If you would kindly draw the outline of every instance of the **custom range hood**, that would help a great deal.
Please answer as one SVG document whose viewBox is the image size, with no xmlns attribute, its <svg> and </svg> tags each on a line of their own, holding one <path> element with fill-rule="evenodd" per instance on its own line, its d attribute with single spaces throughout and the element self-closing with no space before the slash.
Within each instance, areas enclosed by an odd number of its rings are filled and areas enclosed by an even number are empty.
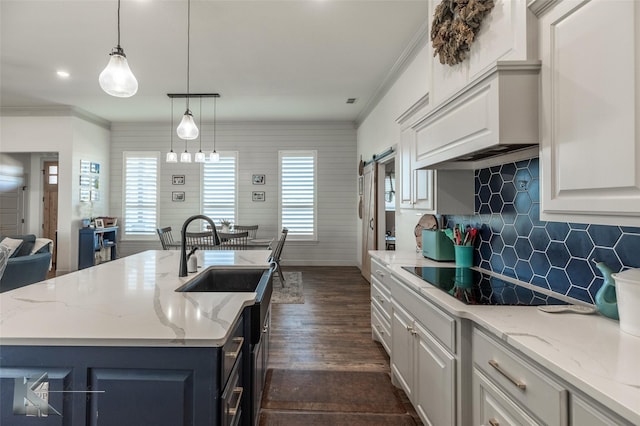
<svg viewBox="0 0 640 426">
<path fill-rule="evenodd" d="M 540 62 L 508 61 L 497 63 L 463 89 L 437 105 L 411 124 L 415 133 L 415 152 L 414 156 L 416 168 L 478 168 L 477 162 L 503 156 L 516 151 L 524 158 L 537 155 L 537 147 L 539 143 L 539 123 L 538 119 Z"/>
</svg>

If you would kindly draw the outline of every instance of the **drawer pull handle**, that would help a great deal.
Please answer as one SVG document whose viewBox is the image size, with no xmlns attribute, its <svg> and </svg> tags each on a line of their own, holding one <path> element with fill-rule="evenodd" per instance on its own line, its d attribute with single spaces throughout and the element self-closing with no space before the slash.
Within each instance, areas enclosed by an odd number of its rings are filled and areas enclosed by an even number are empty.
<svg viewBox="0 0 640 426">
<path fill-rule="evenodd" d="M 237 347 L 235 351 L 233 352 L 227 352 L 225 355 L 228 357 L 237 358 L 242 348 L 244 340 L 244 337 L 235 337 L 231 340 L 235 343 L 237 343 Z"/>
<path fill-rule="evenodd" d="M 413 326 L 410 325 L 406 327 L 407 331 L 412 335 L 414 336 L 418 333 L 415 330 Z"/>
<path fill-rule="evenodd" d="M 235 403 L 233 407 L 228 407 L 228 412 L 231 417 L 236 416 L 237 413 L 239 409 L 240 405 L 242 399 L 243 389 L 242 387 L 235 387 L 233 391 L 233 395 L 237 395 Z"/>
<path fill-rule="evenodd" d="M 492 426 L 499 426 L 499 422 L 495 419 L 491 418 L 493 419 L 489 419 L 489 425 Z"/>
<path fill-rule="evenodd" d="M 268 329 L 268 327 L 269 326 L 265 325 L 262 330 L 262 333 L 267 333 Z"/>
<path fill-rule="evenodd" d="M 384 298 L 380 296 L 377 297 L 380 303 L 383 304 L 384 302 Z"/>
<path fill-rule="evenodd" d="M 526 384 L 514 378 L 507 372 L 494 360 L 489 360 L 488 363 L 503 376 L 517 387 L 522 390 L 526 390 Z"/>
<path fill-rule="evenodd" d="M 384 335 L 384 332 L 383 328 L 379 325 L 377 326 L 378 332 L 382 335 Z"/>
<path fill-rule="evenodd" d="M 376 274 L 381 277 L 383 277 L 386 275 L 380 270 L 376 270 Z"/>
</svg>

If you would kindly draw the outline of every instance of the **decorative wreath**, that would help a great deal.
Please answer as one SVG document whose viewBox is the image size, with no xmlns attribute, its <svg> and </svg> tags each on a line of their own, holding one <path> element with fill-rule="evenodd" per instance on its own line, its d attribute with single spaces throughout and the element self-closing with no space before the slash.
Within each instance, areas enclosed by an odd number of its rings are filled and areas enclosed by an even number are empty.
<svg viewBox="0 0 640 426">
<path fill-rule="evenodd" d="M 494 6 L 494 0 L 443 0 L 435 9 L 431 32 L 431 39 L 434 50 L 434 56 L 439 55 L 440 63 L 452 66 L 461 62 L 465 59 L 479 29 L 483 19 L 490 13 Z"/>
</svg>

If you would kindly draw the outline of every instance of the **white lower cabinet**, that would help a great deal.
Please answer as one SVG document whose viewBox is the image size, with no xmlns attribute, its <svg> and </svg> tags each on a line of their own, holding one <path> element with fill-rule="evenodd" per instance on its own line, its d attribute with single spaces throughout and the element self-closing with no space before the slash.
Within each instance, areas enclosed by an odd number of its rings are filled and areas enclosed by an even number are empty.
<svg viewBox="0 0 640 426">
<path fill-rule="evenodd" d="M 417 323 L 414 325 L 415 331 L 416 357 L 417 383 L 415 387 L 415 397 L 414 402 L 416 410 L 422 419 L 426 419 L 431 425 L 454 425 L 455 415 L 455 358 L 434 339 L 424 327 Z"/>
<path fill-rule="evenodd" d="M 571 397 L 571 413 L 572 425 L 577 426 L 600 426 L 623 425 L 631 425 L 632 423 L 620 418 L 615 414 L 604 408 L 599 406 L 595 401 L 572 394 Z"/>
<path fill-rule="evenodd" d="M 502 392 L 503 406 L 515 407 L 537 420 L 534 424 L 542 424 L 563 426 L 568 424 L 568 391 L 565 387 L 493 338 L 476 328 L 473 332 L 472 345 L 474 376 L 474 389 L 483 384 L 478 379 L 484 376 Z M 488 419 L 480 417 L 478 410 L 474 410 L 474 424 L 484 424 Z M 476 391 L 474 395 L 474 405 L 483 405 L 482 392 Z M 505 419 L 506 424 L 521 424 L 519 423 L 510 423 Z"/>
<path fill-rule="evenodd" d="M 373 340 L 380 342 L 387 353 L 391 356 L 391 305 L 389 284 L 390 280 L 390 275 L 388 269 L 384 265 L 374 258 L 371 258 L 371 316 L 372 336 Z"/>
<path fill-rule="evenodd" d="M 473 411 L 474 425 L 493 426 L 522 425 L 532 425 L 537 423 L 526 413 L 508 396 L 495 385 L 478 369 L 473 369 Z"/>
<path fill-rule="evenodd" d="M 394 279 L 394 284 L 391 290 L 392 299 L 391 342 L 391 366 L 393 382 L 404 390 L 424 424 L 435 426 L 456 424 L 456 358 L 436 336 L 441 335 L 447 337 L 451 335 L 451 327 L 455 328 L 455 320 L 431 323 L 424 318 L 438 318 L 446 314 L 425 300 L 422 300 L 402 283 Z M 450 347 L 455 347 L 454 341 L 445 343 Z M 433 331 L 429 326 L 435 326 L 441 328 Z"/>
</svg>

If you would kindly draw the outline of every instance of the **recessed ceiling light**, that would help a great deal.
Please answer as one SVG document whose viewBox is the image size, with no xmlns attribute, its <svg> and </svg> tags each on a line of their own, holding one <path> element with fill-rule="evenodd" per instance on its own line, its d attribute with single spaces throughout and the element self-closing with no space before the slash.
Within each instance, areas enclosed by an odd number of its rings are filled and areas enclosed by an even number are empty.
<svg viewBox="0 0 640 426">
<path fill-rule="evenodd" d="M 57 77 L 63 78 L 65 79 L 70 77 L 70 75 L 67 71 L 61 70 L 59 70 L 55 73 L 59 76 Z"/>
<path fill-rule="evenodd" d="M 357 100 L 357 98 L 348 98 L 346 102 L 348 104 L 354 104 Z"/>
</svg>

